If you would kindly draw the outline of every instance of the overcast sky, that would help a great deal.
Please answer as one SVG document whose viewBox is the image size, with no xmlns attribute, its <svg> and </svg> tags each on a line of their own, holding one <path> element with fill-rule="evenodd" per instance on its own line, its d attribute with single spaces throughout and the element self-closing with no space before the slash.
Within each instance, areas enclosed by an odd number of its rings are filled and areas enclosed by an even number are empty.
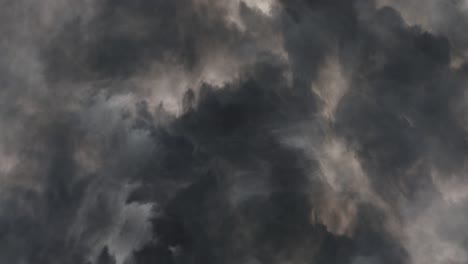
<svg viewBox="0 0 468 264">
<path fill-rule="evenodd" d="M 468 264 L 468 0 L 20 0 L 0 0 L 0 264 L 426 264 Z"/>
</svg>

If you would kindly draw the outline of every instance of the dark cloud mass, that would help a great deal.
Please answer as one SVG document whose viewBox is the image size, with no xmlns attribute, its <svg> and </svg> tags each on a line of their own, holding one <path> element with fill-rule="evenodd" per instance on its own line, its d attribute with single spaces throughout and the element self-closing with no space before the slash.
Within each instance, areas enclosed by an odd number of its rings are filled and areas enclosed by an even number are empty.
<svg viewBox="0 0 468 264">
<path fill-rule="evenodd" d="M 92 0 L 75 1 L 67 0 L 0 0 L 0 125 L 0 263 L 17 264 L 199 264 L 282 264 L 325 263 L 376 264 L 468 264 L 468 165 L 467 55 L 468 1 L 416 0 Z"/>
</svg>

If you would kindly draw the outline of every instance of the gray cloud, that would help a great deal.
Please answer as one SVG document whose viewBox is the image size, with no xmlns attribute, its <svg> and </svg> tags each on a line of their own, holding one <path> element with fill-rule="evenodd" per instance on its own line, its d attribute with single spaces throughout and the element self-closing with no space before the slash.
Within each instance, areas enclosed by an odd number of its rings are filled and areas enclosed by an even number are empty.
<svg viewBox="0 0 468 264">
<path fill-rule="evenodd" d="M 35 3 L 24 0 L 1 2 L 0 82 L 2 86 L 0 101 L 0 193 L 0 263 L 81 263 L 85 264 L 196 263 L 466 263 L 468 259 L 466 230 L 468 188 L 465 163 L 467 151 L 465 36 L 465 2 L 429 1 L 420 14 L 421 1 L 346 0 L 238 1 L 185 0 L 169 1 L 48 0 Z"/>
</svg>

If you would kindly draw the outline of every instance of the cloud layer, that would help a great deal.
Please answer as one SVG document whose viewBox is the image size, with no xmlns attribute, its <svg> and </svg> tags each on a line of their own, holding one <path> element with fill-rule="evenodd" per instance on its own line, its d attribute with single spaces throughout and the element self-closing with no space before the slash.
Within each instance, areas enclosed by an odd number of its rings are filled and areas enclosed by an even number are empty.
<svg viewBox="0 0 468 264">
<path fill-rule="evenodd" d="M 468 152 L 467 57 L 468 3 L 464 1 L 334 0 L 132 0 L 44 0 L 2 0 L 0 11 L 0 125 L 0 262 L 15 264 L 56 264 L 238 263 L 257 264 L 264 263 L 439 264 L 468 263 L 468 184 L 466 160 Z"/>
</svg>

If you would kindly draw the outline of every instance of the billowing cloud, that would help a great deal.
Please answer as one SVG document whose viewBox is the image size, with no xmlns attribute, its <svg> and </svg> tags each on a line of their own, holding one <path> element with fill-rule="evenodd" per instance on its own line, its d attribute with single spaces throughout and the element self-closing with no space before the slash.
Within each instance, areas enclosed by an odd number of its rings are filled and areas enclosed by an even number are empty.
<svg viewBox="0 0 468 264">
<path fill-rule="evenodd" d="M 44 263 L 97 264 L 200 263 L 348 263 L 357 264 L 372 263 L 443 264 L 468 262 L 468 207 L 467 156 L 468 152 L 467 85 L 467 5 L 464 1 L 374 0 L 151 0 L 17 1 L 3 0 L 0 11 L 0 125 L 0 262 L 15 264 Z"/>
</svg>

